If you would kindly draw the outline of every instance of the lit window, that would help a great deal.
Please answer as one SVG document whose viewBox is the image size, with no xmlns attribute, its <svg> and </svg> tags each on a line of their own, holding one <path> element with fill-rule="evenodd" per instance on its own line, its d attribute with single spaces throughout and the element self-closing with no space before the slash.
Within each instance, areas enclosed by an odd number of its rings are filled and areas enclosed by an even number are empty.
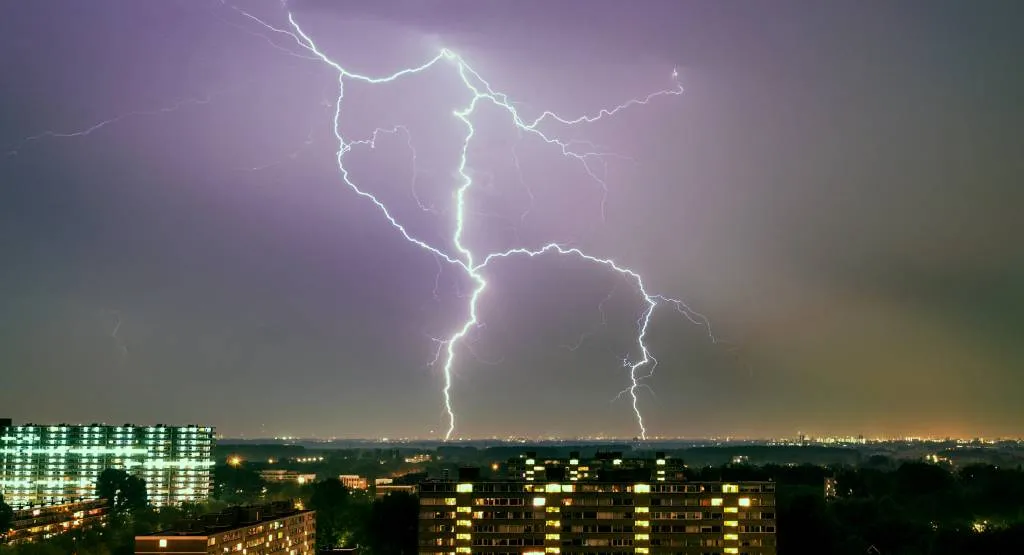
<svg viewBox="0 0 1024 555">
<path fill-rule="evenodd" d="M 160 539 L 158 543 L 160 548 L 166 548 L 168 544 L 167 540 L 165 539 Z"/>
<path fill-rule="evenodd" d="M 649 535 L 645 533 L 637 533 L 639 534 L 635 534 L 635 540 L 649 540 Z"/>
<path fill-rule="evenodd" d="M 634 487 L 634 492 L 639 493 L 650 493 L 650 485 L 648 484 L 636 484 Z"/>
<path fill-rule="evenodd" d="M 739 491 L 738 485 L 734 484 L 723 484 L 722 489 L 723 493 L 738 493 Z"/>
<path fill-rule="evenodd" d="M 561 491 L 561 487 L 560 484 L 547 484 L 545 490 L 547 492 L 552 492 L 556 493 Z"/>
<path fill-rule="evenodd" d="M 641 513 L 649 513 L 650 510 L 649 507 L 636 507 L 634 512 Z"/>
<path fill-rule="evenodd" d="M 649 521 L 642 520 L 638 520 L 634 523 L 636 527 L 641 527 L 641 528 L 650 526 L 649 525 Z"/>
<path fill-rule="evenodd" d="M 473 490 L 473 483 L 461 483 L 457 485 L 457 492 L 462 493 L 471 493 Z"/>
<path fill-rule="evenodd" d="M 534 498 L 533 499 L 533 506 L 537 507 L 546 505 L 546 499 L 543 497 L 536 497 Z"/>
<path fill-rule="evenodd" d="M 724 539 L 728 541 L 733 540 L 738 540 L 739 538 L 738 534 L 732 533 L 728 533 L 724 535 Z"/>
<path fill-rule="evenodd" d="M 725 513 L 736 513 L 738 512 L 738 508 L 736 507 L 725 507 L 724 510 Z"/>
<path fill-rule="evenodd" d="M 470 540 L 471 538 L 471 534 L 467 533 L 460 533 L 456 535 L 456 539 L 459 540 Z"/>
<path fill-rule="evenodd" d="M 728 520 L 723 522 L 724 526 L 729 527 L 734 527 L 738 526 L 738 521 L 734 520 Z"/>
<path fill-rule="evenodd" d="M 729 547 L 724 549 L 724 553 L 727 554 L 737 554 L 739 553 L 738 548 L 733 547 Z"/>
<path fill-rule="evenodd" d="M 724 503 L 722 498 L 712 498 L 711 501 L 711 505 L 714 506 L 720 506 Z"/>
<path fill-rule="evenodd" d="M 740 498 L 739 501 L 739 505 L 744 507 L 748 507 L 752 504 L 750 498 Z"/>
<path fill-rule="evenodd" d="M 549 533 L 545 535 L 545 539 L 550 540 L 559 540 L 560 538 L 560 534 L 556 533 Z"/>
</svg>

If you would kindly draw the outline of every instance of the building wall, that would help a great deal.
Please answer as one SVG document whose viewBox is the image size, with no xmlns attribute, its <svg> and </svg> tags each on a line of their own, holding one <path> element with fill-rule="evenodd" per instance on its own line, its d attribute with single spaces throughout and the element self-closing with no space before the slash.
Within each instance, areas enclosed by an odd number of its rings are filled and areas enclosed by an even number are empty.
<svg viewBox="0 0 1024 555">
<path fill-rule="evenodd" d="M 139 536 L 135 538 L 135 555 L 186 555 L 234 553 L 249 555 L 315 555 L 316 521 L 314 511 L 305 511 L 297 514 L 243 526 L 215 533 L 190 535 L 180 533 L 163 535 Z"/>
<path fill-rule="evenodd" d="M 25 425 L 0 428 L 0 491 L 10 506 L 21 507 L 63 502 L 68 499 L 96 499 L 96 479 L 105 468 L 119 468 L 145 479 L 150 501 L 155 507 L 207 498 L 211 491 L 213 428 L 194 426 L 173 427 L 159 426 L 49 426 Z"/>
<path fill-rule="evenodd" d="M 364 490 L 368 489 L 368 481 L 366 477 L 355 475 L 342 475 L 338 478 L 346 488 L 356 490 Z"/>
<path fill-rule="evenodd" d="M 736 484 L 680 482 L 624 483 L 593 482 L 529 483 L 522 481 L 499 482 L 427 482 L 420 486 L 419 554 L 553 554 L 568 555 L 636 553 L 775 555 L 775 487 L 773 483 L 742 483 Z"/>
<path fill-rule="evenodd" d="M 11 544 L 26 543 L 49 538 L 69 531 L 103 525 L 107 515 L 107 507 L 104 500 L 92 500 L 40 507 L 15 511 L 13 517 L 10 530 L 2 536 L 3 541 Z"/>
</svg>

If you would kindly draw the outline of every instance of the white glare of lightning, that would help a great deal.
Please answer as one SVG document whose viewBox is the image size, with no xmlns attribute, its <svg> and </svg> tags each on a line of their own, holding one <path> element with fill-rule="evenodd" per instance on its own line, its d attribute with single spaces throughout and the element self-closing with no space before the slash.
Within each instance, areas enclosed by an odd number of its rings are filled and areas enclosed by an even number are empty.
<svg viewBox="0 0 1024 555">
<path fill-rule="evenodd" d="M 459 56 L 446 49 L 420 66 L 403 69 L 384 77 L 372 77 L 350 72 L 321 52 L 314 42 L 301 28 L 289 12 L 288 19 L 296 34 L 272 27 L 252 16 L 246 15 L 272 31 L 291 35 L 301 46 L 338 72 L 338 91 L 333 120 L 333 131 L 339 144 L 336 160 L 343 182 L 359 195 L 373 202 L 405 239 L 452 264 L 461 267 L 475 284 L 470 300 L 468 317 L 451 337 L 439 342 L 438 356 L 445 351 L 443 396 L 450 424 L 444 438 L 449 439 L 454 430 L 455 420 L 451 402 L 452 370 L 455 358 L 455 348 L 471 329 L 479 325 L 478 302 L 487 284 L 481 272 L 494 260 L 522 255 L 530 258 L 548 253 L 577 256 L 585 260 L 603 265 L 634 280 L 647 305 L 638 321 L 637 344 L 641 354 L 639 360 L 628 363 L 631 384 L 628 389 L 642 438 L 646 438 L 646 429 L 638 406 L 637 391 L 641 386 L 637 372 L 640 368 L 657 362 L 649 351 L 645 341 L 652 314 L 659 300 L 674 303 L 681 312 L 684 306 L 681 301 L 649 294 L 640 274 L 607 258 L 599 258 L 585 253 L 579 249 L 551 243 L 538 249 L 516 248 L 486 255 L 481 262 L 475 262 L 474 253 L 462 244 L 466 195 L 473 182 L 466 172 L 469 146 L 476 131 L 470 118 L 480 100 L 486 100 L 508 112 L 519 130 L 536 136 L 546 143 L 558 146 L 564 156 L 575 158 L 581 162 L 585 171 L 606 189 L 603 179 L 593 172 L 587 160 L 607 154 L 598 152 L 576 152 L 569 143 L 549 136 L 536 128 L 547 118 L 569 125 L 586 122 L 593 122 L 636 104 L 645 104 L 657 96 L 682 94 L 681 86 L 642 98 L 631 100 L 615 108 L 601 110 L 596 115 L 573 119 L 562 118 L 551 112 L 545 112 L 531 123 L 526 123 L 506 95 L 497 92 Z M 458 169 L 461 181 L 455 193 L 456 205 L 453 244 L 458 255 L 451 255 L 411 235 L 391 214 L 387 207 L 373 195 L 360 189 L 350 178 L 343 157 L 356 145 L 373 144 L 373 139 L 347 142 L 340 129 L 340 117 L 346 79 L 371 84 L 385 83 L 426 70 L 442 60 L 454 63 L 464 85 L 474 94 L 468 106 L 453 113 L 467 128 Z"/>
</svg>

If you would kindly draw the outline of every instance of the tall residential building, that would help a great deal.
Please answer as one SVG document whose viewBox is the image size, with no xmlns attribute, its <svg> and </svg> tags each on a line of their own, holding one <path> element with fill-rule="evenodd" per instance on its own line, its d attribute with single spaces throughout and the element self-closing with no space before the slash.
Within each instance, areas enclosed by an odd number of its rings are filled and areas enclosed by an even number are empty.
<svg viewBox="0 0 1024 555">
<path fill-rule="evenodd" d="M 58 503 L 78 499 L 96 499 L 96 479 L 105 468 L 122 469 L 145 480 L 150 503 L 157 507 L 207 498 L 211 492 L 212 452 L 214 441 L 213 428 L 190 425 L 177 427 L 162 426 L 50 425 L 10 425 L 0 428 L 0 491 L 9 505 L 19 508 Z"/>
<path fill-rule="evenodd" d="M 135 538 L 135 555 L 210 555 L 228 553 L 237 553 L 241 555 L 315 555 L 316 522 L 314 511 L 296 509 L 292 504 L 276 502 L 267 505 L 243 507 L 231 507 L 219 513 L 204 515 L 197 520 L 185 523 L 181 528 Z"/>
<path fill-rule="evenodd" d="M 524 474 L 531 469 L 532 480 L 522 475 L 503 480 L 481 480 L 478 469 L 462 469 L 458 480 L 432 480 L 420 484 L 419 553 L 434 555 L 614 555 L 621 554 L 730 555 L 776 555 L 775 484 L 770 482 L 716 483 L 667 478 L 673 461 L 661 457 L 651 460 L 624 459 L 614 456 L 585 462 L 573 459 L 539 461 L 526 457 L 508 463 Z M 590 469 L 583 478 L 583 465 Z"/>
</svg>

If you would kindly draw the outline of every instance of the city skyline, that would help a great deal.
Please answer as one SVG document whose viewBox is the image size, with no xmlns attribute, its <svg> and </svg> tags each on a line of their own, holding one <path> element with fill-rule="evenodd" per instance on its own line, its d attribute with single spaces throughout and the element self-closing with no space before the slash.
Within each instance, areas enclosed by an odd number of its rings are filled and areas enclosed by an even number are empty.
<svg viewBox="0 0 1024 555">
<path fill-rule="evenodd" d="M 808 428 L 868 436 L 1020 437 L 1023 351 L 1014 333 L 1024 324 L 1024 257 L 1017 247 L 1020 165 L 1010 151 L 1024 123 L 1017 102 L 1024 85 L 1010 54 L 1023 43 L 1008 24 L 1022 8 L 1008 2 L 977 9 L 951 4 L 835 5 L 807 11 L 799 1 L 736 9 L 707 3 L 652 2 L 642 11 L 613 2 L 496 3 L 483 10 L 459 0 L 430 11 L 403 1 L 369 8 L 289 1 L 288 9 L 331 59 L 360 74 L 385 75 L 423 63 L 444 46 L 465 59 L 531 122 L 549 108 L 574 119 L 680 84 L 683 91 L 558 136 L 615 154 L 584 168 L 517 130 L 493 108 L 481 112 L 469 167 L 465 239 L 476 253 L 558 242 L 636 270 L 651 293 L 679 299 L 709 320 L 714 335 L 666 305 L 654 312 L 644 341 L 659 365 L 635 392 L 649 437 L 790 436 Z M 208 422 L 226 436 L 444 437 L 449 424 L 441 393 L 445 377 L 435 360 L 465 321 L 472 280 L 402 238 L 373 205 L 348 189 L 338 176 L 331 125 L 338 73 L 274 28 L 292 29 L 279 1 L 245 5 L 258 20 L 219 2 L 142 5 L 113 1 L 52 12 L 25 5 L 0 7 L 0 45 L 18 54 L 4 64 L 11 83 L 0 100 L 0 223 L 5 271 L 0 277 L 0 406 L 17 422 Z M 508 260 L 487 273 L 478 326 L 468 328 L 451 370 L 451 389 L 458 420 L 452 437 L 639 437 L 623 361 L 638 361 L 636 324 L 645 306 L 633 280 L 575 259 Z M 452 251 L 452 195 L 459 183 L 460 120 L 451 114 L 469 100 L 451 66 L 381 87 L 350 86 L 343 123 L 354 139 L 403 125 L 350 163 L 356 178 L 418 237 Z M 11 22 L 38 32 L 15 33 Z"/>
</svg>

